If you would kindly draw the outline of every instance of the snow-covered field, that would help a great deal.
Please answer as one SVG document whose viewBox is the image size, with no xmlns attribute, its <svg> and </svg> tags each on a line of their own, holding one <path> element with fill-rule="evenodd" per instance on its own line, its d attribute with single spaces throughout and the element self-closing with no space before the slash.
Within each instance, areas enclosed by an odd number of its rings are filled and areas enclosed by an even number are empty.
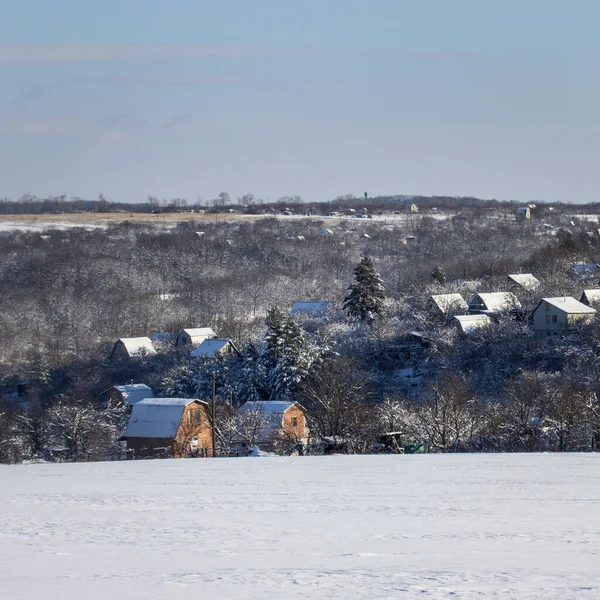
<svg viewBox="0 0 600 600">
<path fill-rule="evenodd" d="M 296 221 L 308 219 L 325 222 L 335 225 L 343 222 L 359 225 L 384 224 L 398 226 L 414 225 L 420 222 L 423 215 L 405 214 L 391 214 L 375 215 L 370 219 L 357 219 L 349 215 L 331 216 L 278 215 L 266 214 L 262 215 L 232 214 L 223 213 L 217 215 L 177 214 L 169 213 L 158 218 L 149 214 L 138 213 L 134 214 L 122 213 L 100 214 L 96 213 L 71 215 L 0 215 L 0 232 L 20 231 L 41 232 L 56 230 L 65 230 L 74 228 L 97 229 L 105 229 L 111 224 L 127 221 L 145 224 L 166 229 L 174 228 L 181 222 L 196 221 L 199 226 L 208 222 L 236 222 L 253 221 L 266 218 L 275 218 L 280 221 Z M 440 220 L 447 220 L 452 215 L 444 214 L 427 214 L 429 218 Z"/>
<path fill-rule="evenodd" d="M 454 455 L 217 459 L 112 463 L 27 465 L 0 468 L 0 596 L 11 600 L 250 599 L 370 598 L 550 599 L 600 598 L 600 455 Z"/>
</svg>

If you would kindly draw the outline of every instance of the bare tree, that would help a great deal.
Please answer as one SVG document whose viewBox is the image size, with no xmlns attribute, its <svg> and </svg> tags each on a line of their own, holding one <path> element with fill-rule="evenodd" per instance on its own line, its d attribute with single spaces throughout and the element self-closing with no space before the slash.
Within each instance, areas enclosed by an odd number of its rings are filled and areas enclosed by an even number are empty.
<svg viewBox="0 0 600 600">
<path fill-rule="evenodd" d="M 453 374 L 445 374 L 434 383 L 432 390 L 432 396 L 424 401 L 417 413 L 425 439 L 430 448 L 445 451 L 455 451 L 464 446 L 468 448 L 474 437 L 481 413 L 480 404 L 477 397 L 466 381 Z"/>
<path fill-rule="evenodd" d="M 376 420 L 371 413 L 371 406 L 366 402 L 365 381 L 357 371 L 357 363 L 349 358 L 335 357 L 324 361 L 315 371 L 311 373 L 301 386 L 300 393 L 306 400 L 311 430 L 317 439 L 334 438 L 344 442 L 352 452 L 365 452 L 376 435 Z"/>
<path fill-rule="evenodd" d="M 262 409 L 260 405 L 256 405 L 245 410 L 242 408 L 237 412 L 234 420 L 235 434 L 237 438 L 244 442 L 251 448 L 257 445 L 259 441 L 263 440 L 271 435 L 271 429 L 272 421 L 270 416 Z"/>
</svg>

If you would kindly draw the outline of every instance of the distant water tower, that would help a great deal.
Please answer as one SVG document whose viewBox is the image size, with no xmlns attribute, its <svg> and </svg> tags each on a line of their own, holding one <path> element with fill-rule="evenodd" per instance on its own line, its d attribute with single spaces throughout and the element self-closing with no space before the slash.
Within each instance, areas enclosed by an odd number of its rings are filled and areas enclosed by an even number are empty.
<svg viewBox="0 0 600 600">
<path fill-rule="evenodd" d="M 365 192 L 364 195 L 365 200 L 365 204 L 368 204 L 369 199 L 368 196 L 368 192 Z"/>
</svg>

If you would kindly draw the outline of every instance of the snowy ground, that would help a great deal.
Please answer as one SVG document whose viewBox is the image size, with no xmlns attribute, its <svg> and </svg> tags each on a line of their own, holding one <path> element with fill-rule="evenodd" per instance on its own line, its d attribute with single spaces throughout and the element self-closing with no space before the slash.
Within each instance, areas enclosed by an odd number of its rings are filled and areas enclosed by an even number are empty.
<svg viewBox="0 0 600 600">
<path fill-rule="evenodd" d="M 426 598 L 495 599 L 600 599 L 600 455 L 428 455 L 408 456 L 221 459 L 0 467 L 0 597 L 12 600 L 201 599 Z"/>
<path fill-rule="evenodd" d="M 100 214 L 96 213 L 83 214 L 47 215 L 0 215 L 0 232 L 11 231 L 24 231 L 41 232 L 53 230 L 65 230 L 74 228 L 97 229 L 106 229 L 109 225 L 125 221 L 144 224 L 167 229 L 174 228 L 181 222 L 196 221 L 200 228 L 204 223 L 215 222 L 235 222 L 254 221 L 267 218 L 275 218 L 281 221 L 296 221 L 309 219 L 334 225 L 342 223 L 369 225 L 378 224 L 396 226 L 417 225 L 424 215 L 414 214 L 391 214 L 375 215 L 370 219 L 358 219 L 348 215 L 334 216 L 274 215 L 269 214 L 259 215 L 221 213 L 217 215 L 205 214 L 176 214 L 170 213 L 156 217 L 149 214 L 137 213 L 133 214 L 123 213 Z M 453 216 L 444 212 L 443 214 L 428 214 L 427 217 L 439 220 L 445 220 Z"/>
</svg>

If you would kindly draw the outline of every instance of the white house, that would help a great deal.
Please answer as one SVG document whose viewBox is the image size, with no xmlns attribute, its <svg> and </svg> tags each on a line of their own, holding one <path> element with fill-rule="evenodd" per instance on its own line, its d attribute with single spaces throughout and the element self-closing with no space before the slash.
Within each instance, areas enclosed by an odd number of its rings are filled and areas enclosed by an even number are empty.
<svg viewBox="0 0 600 600">
<path fill-rule="evenodd" d="M 496 314 L 508 311 L 514 308 L 520 308 L 521 304 L 514 294 L 510 292 L 494 292 L 490 293 L 479 293 L 474 296 L 469 303 L 469 311 L 476 313 L 485 313 Z"/>
<path fill-rule="evenodd" d="M 203 342 L 208 339 L 216 338 L 216 334 L 210 327 L 205 327 L 201 328 L 192 328 L 184 329 L 177 335 L 176 342 L 176 347 L 180 348 L 184 347 L 187 348 L 191 347 L 196 348 Z"/>
<path fill-rule="evenodd" d="M 536 307 L 533 312 L 533 327 L 536 337 L 547 337 L 568 331 L 578 324 L 586 323 L 593 319 L 596 313 L 595 309 L 582 303 L 571 297 L 565 296 L 554 298 L 543 298 Z"/>
<path fill-rule="evenodd" d="M 118 358 L 126 358 L 141 357 L 145 355 L 153 355 L 157 353 L 149 337 L 140 337 L 138 338 L 120 338 L 114 345 L 109 358 L 115 359 Z"/>
<path fill-rule="evenodd" d="M 240 354 L 239 352 L 233 343 L 231 339 L 220 339 L 214 338 L 212 339 L 208 339 L 204 341 L 188 355 L 195 358 L 201 357 L 208 358 L 213 358 L 222 355 L 234 353 Z"/>
<path fill-rule="evenodd" d="M 489 316 L 482 314 L 475 314 L 473 315 L 457 315 L 450 321 L 451 325 L 457 328 L 462 334 L 467 335 L 477 331 L 478 329 L 490 326 L 492 322 Z"/>
<path fill-rule="evenodd" d="M 317 315 L 321 313 L 329 306 L 329 302 L 325 301 L 308 301 L 306 302 L 295 302 L 292 307 L 291 311 L 291 315 L 302 314 Z"/>
</svg>

